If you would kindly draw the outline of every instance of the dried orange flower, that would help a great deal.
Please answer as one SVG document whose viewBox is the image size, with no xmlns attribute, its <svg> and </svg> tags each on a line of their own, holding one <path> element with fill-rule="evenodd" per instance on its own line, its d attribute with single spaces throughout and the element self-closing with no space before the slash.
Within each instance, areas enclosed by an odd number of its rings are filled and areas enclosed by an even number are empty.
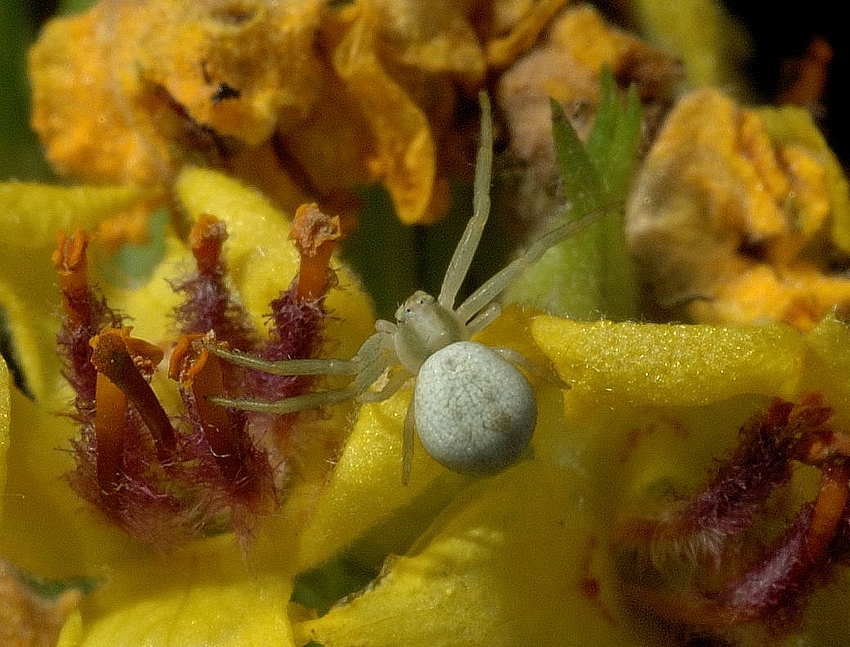
<svg viewBox="0 0 850 647">
<path fill-rule="evenodd" d="M 29 56 L 34 101 L 32 123 L 45 145 L 49 160 L 60 173 L 91 181 L 142 184 L 167 182 L 186 161 L 201 159 L 256 185 L 291 210 L 309 196 L 339 207 L 352 204 L 354 186 L 383 180 L 391 195 L 400 218 L 407 223 L 426 222 L 439 216 L 447 203 L 446 181 L 438 178 L 437 141 L 449 136 L 458 86 L 469 92 L 482 84 L 489 62 L 504 66 L 532 44 L 551 16 L 566 0 L 539 2 L 501 0 L 483 9 L 464 3 L 428 3 L 369 0 L 341 3 L 313 0 L 273 3 L 256 0 L 101 1 L 87 13 L 50 22 Z"/>
<path fill-rule="evenodd" d="M 699 321 L 753 323 L 780 321 L 809 330 L 835 305 L 850 303 L 850 280 L 828 274 L 826 250 L 846 254 L 839 225 L 846 216 L 846 196 L 841 199 L 843 179 L 816 129 L 800 110 L 760 111 L 743 108 L 717 90 L 704 89 L 687 96 L 672 111 L 646 159 L 628 207 L 628 233 L 635 255 L 662 308 L 685 304 L 689 315 Z"/>
<path fill-rule="evenodd" d="M 519 59 L 499 80 L 498 97 L 510 134 L 510 153 L 513 158 L 528 169 L 528 173 L 518 175 L 524 183 L 517 189 L 520 203 L 516 206 L 517 217 L 540 217 L 541 207 L 556 214 L 563 209 L 563 199 L 557 195 L 558 182 L 551 126 L 550 97 L 562 104 L 568 117 L 581 138 L 585 141 L 593 123 L 601 97 L 601 71 L 609 67 L 619 87 L 626 89 L 631 83 L 637 87 L 643 108 L 644 131 L 652 133 L 674 99 L 672 90 L 683 74 L 677 59 L 648 45 L 636 37 L 611 25 L 593 7 L 585 6 L 564 11 L 552 24 L 542 45 Z"/>
</svg>

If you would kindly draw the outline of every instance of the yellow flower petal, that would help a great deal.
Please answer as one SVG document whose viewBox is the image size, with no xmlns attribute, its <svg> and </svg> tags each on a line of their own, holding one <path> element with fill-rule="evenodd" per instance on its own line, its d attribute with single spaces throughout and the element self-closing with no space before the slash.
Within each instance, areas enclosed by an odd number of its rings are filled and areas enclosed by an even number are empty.
<svg viewBox="0 0 850 647">
<path fill-rule="evenodd" d="M 244 563 L 238 549 L 228 536 L 196 543 L 186 549 L 167 556 L 154 556 L 142 561 L 118 564 L 99 590 L 88 598 L 82 611 L 95 619 L 82 628 L 78 619 L 72 618 L 59 643 L 60 647 L 136 647 L 140 645 L 155 645 L 159 647 L 264 647 L 268 645 L 293 646 L 291 630 L 287 617 L 287 609 L 292 579 L 283 574 L 265 572 L 253 573 Z"/>
<path fill-rule="evenodd" d="M 531 327 L 535 340 L 554 363 L 562 379 L 572 386 L 570 397 L 588 411 L 605 404 L 618 406 L 642 403 L 658 406 L 696 406 L 749 393 L 792 398 L 798 393 L 803 362 L 803 345 L 800 335 L 790 328 L 778 325 L 756 328 L 598 322 L 590 324 L 541 315 L 533 320 Z"/>
<path fill-rule="evenodd" d="M 31 249 L 51 247 L 55 244 L 57 231 L 68 231 L 78 228 L 94 231 L 101 221 L 121 211 L 129 209 L 143 200 L 152 198 L 155 194 L 154 190 L 128 186 L 116 186 L 96 187 L 90 186 L 64 187 L 25 182 L 0 182 L 0 225 L 4 231 L 3 244 Z"/>
<path fill-rule="evenodd" d="M 836 405 L 836 418 L 841 425 L 850 425 L 850 367 L 850 327 L 847 323 L 828 317 L 815 328 L 806 334 L 805 339 L 807 350 L 803 383 L 805 389 L 824 393 L 831 404 Z"/>
<path fill-rule="evenodd" d="M 332 62 L 335 70 L 359 105 L 364 116 L 371 126 L 371 135 L 376 141 L 375 157 L 368 162 L 373 176 L 382 179 L 393 198 L 400 219 L 407 224 L 427 222 L 426 217 L 434 218 L 437 214 L 426 214 L 436 175 L 435 145 L 426 116 L 416 105 L 401 85 L 394 81 L 385 70 L 379 56 L 378 31 L 381 25 L 381 16 L 373 2 L 362 2 L 349 30 L 335 49 Z"/>
<path fill-rule="evenodd" d="M 126 535 L 102 521 L 79 500 L 61 476 L 73 469 L 73 459 L 69 450 L 69 439 L 76 434 L 75 424 L 69 419 L 38 406 L 14 389 L 11 394 L 9 449 L 6 458 L 6 484 L 3 496 L 4 511 L 0 528 L 0 553 L 17 566 L 42 577 L 53 579 L 100 573 L 103 565 L 135 549 Z"/>
<path fill-rule="evenodd" d="M 32 183 L 0 182 L 0 227 L 4 233 L 0 246 L 0 304 L 5 309 L 9 331 L 18 361 L 24 373 L 29 391 L 38 399 L 52 398 L 59 383 L 59 364 L 54 351 L 58 301 L 55 278 L 50 256 L 56 241 L 56 233 L 61 230 L 69 232 L 77 228 L 93 230 L 103 221 L 121 211 L 133 208 L 156 195 L 153 191 L 129 187 L 55 187 Z"/>
</svg>

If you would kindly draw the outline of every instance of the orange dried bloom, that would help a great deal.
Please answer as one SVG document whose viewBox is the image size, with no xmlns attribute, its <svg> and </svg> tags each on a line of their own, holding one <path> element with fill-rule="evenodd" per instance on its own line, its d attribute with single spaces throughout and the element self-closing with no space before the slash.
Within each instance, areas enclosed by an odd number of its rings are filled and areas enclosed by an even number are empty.
<svg viewBox="0 0 850 647">
<path fill-rule="evenodd" d="M 519 203 L 515 209 L 518 217 L 544 218 L 541 212 L 550 211 L 553 218 L 563 209 L 563 199 L 555 193 L 559 183 L 552 136 L 550 98 L 561 103 L 575 130 L 584 141 L 594 121 L 600 94 L 602 68 L 608 66 L 620 88 L 636 85 L 643 107 L 644 131 L 652 133 L 672 101 L 674 84 L 682 77 L 682 69 L 678 60 L 605 21 L 602 15 L 592 6 L 567 9 L 553 21 L 541 46 L 524 55 L 499 78 L 498 99 L 510 133 L 509 145 L 512 156 L 529 170 L 519 175 L 523 184 L 516 189 Z"/>
<path fill-rule="evenodd" d="M 370 0 L 342 3 L 308 0 L 273 3 L 258 0 L 150 1 L 103 0 L 81 15 L 51 21 L 29 54 L 34 103 L 32 123 L 44 143 L 49 160 L 60 173 L 91 181 L 147 184 L 168 182 L 185 162 L 200 159 L 246 180 L 292 210 L 308 196 L 342 207 L 351 206 L 354 186 L 383 180 L 402 220 L 408 224 L 436 219 L 447 203 L 446 181 L 437 177 L 436 141 L 450 135 L 457 84 L 470 92 L 482 83 L 488 66 L 488 42 L 501 53 L 490 55 L 501 66 L 531 45 L 549 18 L 566 0 L 532 3 L 503 0 L 484 9 L 465 3 L 404 3 Z"/>
<path fill-rule="evenodd" d="M 777 122 L 795 115 L 770 114 L 743 108 L 717 90 L 705 89 L 685 97 L 671 113 L 643 165 L 628 210 L 628 236 L 644 274 L 662 308 L 686 304 L 688 314 L 698 321 L 750 323 L 780 321 L 809 330 L 835 305 L 850 303 L 850 280 L 829 274 L 827 254 L 818 249 L 837 245 L 833 222 L 840 222 L 840 203 L 832 186 L 827 151 L 807 141 L 804 126 L 794 121 L 791 134 L 775 135 Z"/>
</svg>

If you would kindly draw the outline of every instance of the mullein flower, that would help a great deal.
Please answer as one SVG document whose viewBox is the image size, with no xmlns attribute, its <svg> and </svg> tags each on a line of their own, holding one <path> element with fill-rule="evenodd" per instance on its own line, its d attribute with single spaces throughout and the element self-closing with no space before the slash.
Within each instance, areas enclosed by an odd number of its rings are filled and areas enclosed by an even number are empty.
<svg viewBox="0 0 850 647">
<path fill-rule="evenodd" d="M 61 645 L 170 644 L 304 644 L 311 640 L 327 645 L 348 644 L 353 631 L 366 644 L 433 644 L 434 637 L 466 635 L 476 644 L 515 644 L 530 637 L 549 644 L 568 632 L 587 644 L 644 644 L 631 627 L 634 614 L 659 614 L 658 607 L 639 609 L 622 593 L 627 573 L 617 567 L 621 544 L 612 523 L 658 507 L 657 492 L 698 492 L 704 474 L 737 443 L 738 428 L 777 397 L 800 404 L 808 392 L 820 393 L 837 426 L 849 419 L 850 334 L 842 321 L 828 320 L 805 335 L 784 327 L 732 328 L 573 321 L 513 306 L 478 337 L 485 344 L 510 346 L 541 367 L 550 367 L 565 385 L 531 376 L 541 416 L 529 459 L 493 478 L 477 479 L 448 473 L 417 447 L 409 486 L 400 485 L 402 422 L 411 392 L 405 388 L 385 402 L 360 405 L 352 427 L 348 422 L 351 408 L 303 414 L 275 438 L 288 457 L 285 484 L 272 511 L 261 510 L 247 554 L 230 533 L 208 534 L 171 551 L 149 551 L 106 524 L 94 523 L 61 479 L 71 457 L 55 450 L 76 433 L 69 419 L 52 415 L 13 392 L 1 549 L 15 563 L 47 577 L 94 576 L 100 584 L 69 617 L 60 637 Z M 256 195 L 217 173 L 190 168 L 182 175 L 175 191 L 189 218 L 210 235 L 195 237 L 203 269 L 156 283 L 180 293 L 160 308 L 133 308 L 138 292 L 122 294 L 103 282 L 104 295 L 116 307 L 100 317 L 116 332 L 100 333 L 131 358 L 139 351 L 126 342 L 139 330 L 180 328 L 190 317 L 171 314 L 200 290 L 187 283 L 237 286 L 245 311 L 218 297 L 194 300 L 195 305 L 221 303 L 235 344 L 261 354 L 263 343 L 243 334 L 246 320 L 257 326 L 280 290 L 270 284 L 294 280 L 300 253 L 279 238 L 286 223 Z M 303 605 L 306 573 L 319 573 L 342 555 L 375 569 L 383 564 L 383 575 L 357 596 L 344 601 L 319 618 Z M 339 284 L 327 292 L 324 336 L 349 355 L 369 331 L 370 317 L 344 268 L 334 265 Z M 188 373 L 204 373 L 203 351 L 189 332 L 185 345 L 188 362 L 176 362 L 185 398 L 195 399 L 228 383 L 226 365 L 194 382 Z M 809 595 L 797 634 L 842 639 L 850 632 L 840 621 L 826 626 L 806 621 L 845 599 L 840 589 Z M 807 508 L 805 493 L 791 486 L 775 503 L 790 520 L 800 510 L 807 514 L 788 524 L 787 546 L 815 527 L 816 508 Z M 154 376 L 150 386 L 165 410 L 205 419 L 175 394 L 173 384 Z M 835 455 L 836 439 L 819 431 L 808 452 L 812 457 Z M 177 258 L 187 262 L 192 253 L 172 238 L 168 245 L 180 249 L 160 271 L 174 276 Z M 53 516 L 54 539 L 44 539 L 33 520 Z M 167 477 L 151 433 L 143 433 L 151 458 Z M 116 306 L 137 315 L 130 335 Z M 227 225 L 228 239 L 217 225 L 200 214 L 215 212 Z M 779 483 L 786 477 L 781 464 L 767 482 Z M 843 541 L 847 531 L 839 525 L 829 543 Z M 825 555 L 839 563 L 843 554 L 830 547 Z M 207 466 L 225 474 L 214 453 Z M 228 281 L 215 277 L 226 259 Z M 229 429 L 219 418 L 211 420 L 217 432 Z M 173 429 L 180 430 L 184 420 L 168 416 Z"/>
<path fill-rule="evenodd" d="M 312 204 L 298 210 L 292 230 L 302 262 L 291 287 L 270 303 L 271 334 L 265 342 L 252 327 L 246 311 L 231 294 L 221 250 L 227 238 L 225 222 L 203 213 L 189 232 L 189 242 L 197 271 L 171 283 L 184 300 L 176 309 L 174 322 L 180 337 L 170 356 L 169 376 L 178 382 L 182 411 L 168 414 L 149 383 L 164 356 L 160 348 L 131 335 L 131 327 L 121 325 L 124 318 L 110 309 L 98 291 L 88 283 L 86 249 L 89 237 L 79 232 L 69 239 L 61 235 L 54 258 L 66 313 L 58 336 L 60 353 L 65 357 L 64 373 L 76 394 L 73 418 L 81 425 L 81 438 L 73 440 L 77 469 L 68 478 L 74 490 L 115 524 L 143 541 L 163 547 L 186 541 L 227 523 L 248 546 L 259 514 L 269 514 L 275 507 L 278 489 L 285 485 L 289 467 L 286 451 L 275 439 L 293 433 L 291 417 L 227 410 L 211 403 L 209 397 L 226 395 L 272 399 L 299 395 L 312 384 L 305 377 L 265 376 L 219 361 L 202 344 L 220 344 L 271 359 L 310 357 L 321 348 L 325 315 L 323 305 L 328 287 L 336 283 L 328 266 L 335 243 L 341 236 L 338 219 L 325 216 Z"/>
</svg>

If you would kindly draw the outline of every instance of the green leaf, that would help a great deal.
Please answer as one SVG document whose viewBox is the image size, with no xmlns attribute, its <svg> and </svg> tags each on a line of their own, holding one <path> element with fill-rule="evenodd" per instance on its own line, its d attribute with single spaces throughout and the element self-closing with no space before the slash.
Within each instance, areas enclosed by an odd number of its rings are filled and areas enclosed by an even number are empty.
<svg viewBox="0 0 850 647">
<path fill-rule="evenodd" d="M 590 131 L 586 145 L 587 151 L 596 168 L 604 168 L 606 164 L 606 158 L 610 154 L 611 142 L 620 117 L 616 83 L 608 66 L 604 66 L 601 73 L 601 89 L 600 100 L 595 121 Z"/>
<path fill-rule="evenodd" d="M 612 200 L 624 200 L 629 187 L 629 183 L 637 163 L 637 154 L 641 131 L 641 106 L 636 87 L 630 86 L 624 108 L 617 104 L 613 109 L 614 115 L 614 126 L 606 142 L 608 146 L 604 160 L 596 165 L 604 182 L 608 197 Z"/>
<path fill-rule="evenodd" d="M 559 104 L 552 99 L 553 141 L 556 160 L 561 173 L 564 197 L 568 206 L 561 217 L 565 223 L 603 212 L 599 220 L 577 235 L 554 246 L 512 286 L 507 295 L 507 300 L 540 308 L 559 315 L 580 319 L 595 319 L 602 315 L 610 319 L 621 320 L 637 317 L 637 284 L 623 229 L 624 203 L 636 165 L 641 129 L 641 106 L 635 87 L 629 89 L 625 102 L 621 101 L 616 83 L 610 70 L 604 67 L 601 76 L 601 96 L 596 118 L 585 145 L 581 141 Z"/>
<path fill-rule="evenodd" d="M 603 187 L 595 164 L 560 105 L 554 99 L 550 99 L 555 156 L 562 176 L 565 198 L 572 206 L 565 215 L 567 220 L 575 220 L 599 208 L 603 192 Z"/>
</svg>

